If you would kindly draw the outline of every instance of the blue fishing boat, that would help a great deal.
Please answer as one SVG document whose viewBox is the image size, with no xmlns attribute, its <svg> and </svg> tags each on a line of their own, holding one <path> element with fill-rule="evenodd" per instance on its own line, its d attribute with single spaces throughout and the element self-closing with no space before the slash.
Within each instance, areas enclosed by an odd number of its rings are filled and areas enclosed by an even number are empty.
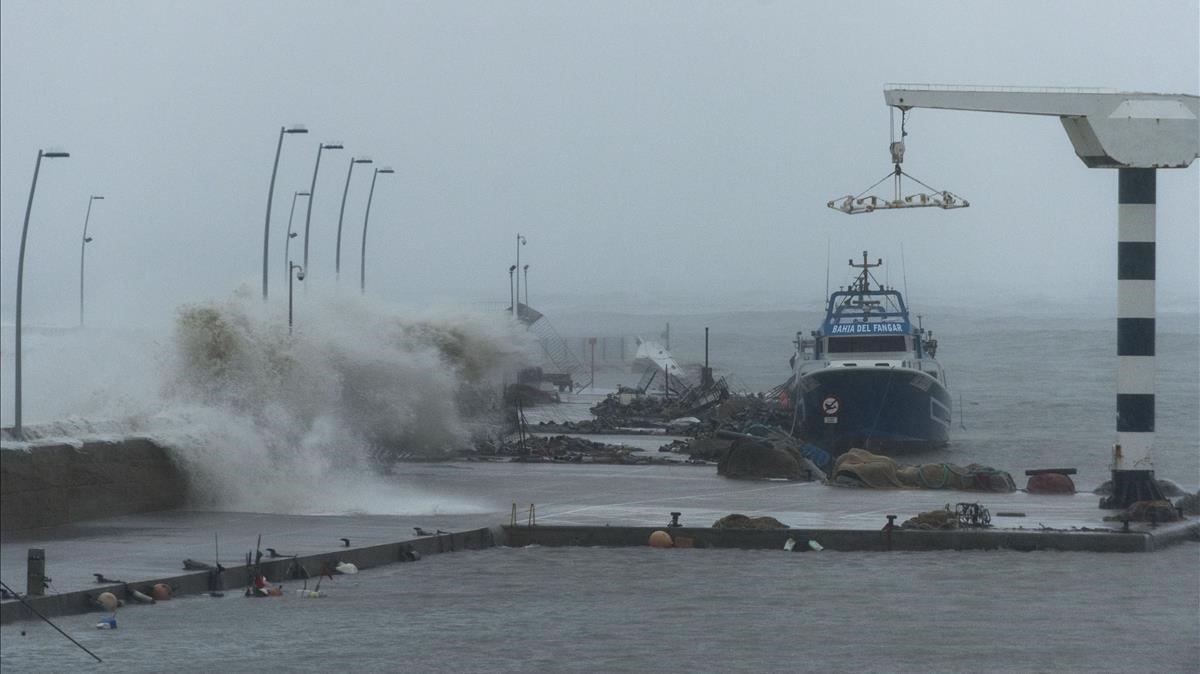
<svg viewBox="0 0 1200 674">
<path fill-rule="evenodd" d="M 860 270 L 852 284 L 829 295 L 824 323 L 808 337 L 797 334 L 793 371 L 784 402 L 796 413 L 796 435 L 836 455 L 854 447 L 885 454 L 921 451 L 945 445 L 949 439 L 952 401 L 943 369 L 936 359 L 937 340 L 920 325 L 914 326 L 902 293 L 877 282 L 871 270 L 883 264 L 882 258 L 871 264 L 865 250 L 861 264 L 850 259 L 850 267 Z"/>
</svg>

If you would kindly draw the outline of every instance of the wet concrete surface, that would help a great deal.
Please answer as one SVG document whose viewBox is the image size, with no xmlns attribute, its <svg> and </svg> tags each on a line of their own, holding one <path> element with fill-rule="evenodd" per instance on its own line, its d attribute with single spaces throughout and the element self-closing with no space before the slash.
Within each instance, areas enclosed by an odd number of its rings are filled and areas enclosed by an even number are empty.
<svg viewBox="0 0 1200 674">
<path fill-rule="evenodd" d="M 286 515 L 232 512 L 170 511 L 97 520 L 60 527 L 22 531 L 0 536 L 0 565 L 5 583 L 23 592 L 27 548 L 44 548 L 53 591 L 80 590 L 95 586 L 93 572 L 129 582 L 181 572 L 184 557 L 210 563 L 214 556 L 214 533 L 219 538 L 222 564 L 240 563 L 262 533 L 262 545 L 288 555 L 335 550 L 346 536 L 355 547 L 412 539 L 415 528 L 457 530 L 510 523 L 512 505 L 517 504 L 517 523 L 527 523 L 529 504 L 535 504 L 536 521 L 543 524 L 653 526 L 666 525 L 672 511 L 682 512 L 681 523 L 704 528 L 726 514 L 769 515 L 795 528 L 879 530 L 890 513 L 903 520 L 917 513 L 963 502 L 979 502 L 991 510 L 995 528 L 1119 528 L 1101 519 L 1110 512 L 1097 508 L 1099 497 L 1089 494 L 1062 496 L 922 490 L 878 490 L 839 488 L 813 483 L 730 480 L 717 476 L 713 466 L 622 466 L 500 463 L 405 464 L 396 471 L 405 483 L 439 495 L 457 496 L 483 506 L 460 512 L 393 514 Z M 1024 512 L 1025 518 L 1000 518 L 996 512 Z M 381 503 L 381 511 L 396 512 L 394 505 Z M 397 483 L 397 498 L 403 497 L 405 487 Z"/>
</svg>

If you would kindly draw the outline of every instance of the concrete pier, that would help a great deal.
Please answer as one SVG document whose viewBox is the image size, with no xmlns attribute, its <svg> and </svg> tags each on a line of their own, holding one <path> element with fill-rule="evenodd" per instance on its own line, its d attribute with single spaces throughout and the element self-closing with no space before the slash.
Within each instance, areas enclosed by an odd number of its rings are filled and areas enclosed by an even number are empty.
<svg viewBox="0 0 1200 674">
<path fill-rule="evenodd" d="M 414 552 L 423 557 L 443 553 L 492 547 L 496 544 L 498 529 L 482 528 L 356 548 L 335 549 L 321 553 L 261 560 L 262 573 L 274 584 L 284 584 L 284 589 L 299 588 L 303 582 L 288 572 L 295 566 L 304 568 L 310 577 L 309 584 L 314 585 L 323 564 L 332 567 L 341 562 L 349 562 L 361 569 L 408 561 L 408 553 Z M 207 593 L 214 588 L 238 594 L 251 582 L 252 567 L 242 564 L 227 567 L 219 576 L 212 571 L 199 571 L 114 584 L 98 584 L 91 588 L 44 596 L 27 596 L 24 600 L 45 617 L 93 612 L 92 599 L 102 592 L 110 592 L 129 603 L 131 591 L 136 590 L 149 594 L 148 588 L 159 583 L 169 585 L 175 595 Z M 17 600 L 0 601 L 0 625 L 35 617 L 26 606 Z M 326 587 L 336 587 L 336 581 L 327 581 Z"/>
<path fill-rule="evenodd" d="M 782 549 L 789 538 L 796 540 L 795 551 L 807 551 L 807 541 L 816 541 L 825 551 L 858 552 L 976 550 L 1005 550 L 1026 551 L 1049 550 L 1083 552 L 1149 552 L 1186 540 L 1200 540 L 1200 522 L 1194 519 L 1147 531 L 1130 532 L 991 529 L 922 530 L 894 529 L 890 538 L 881 530 L 810 529 L 737 529 L 600 526 L 504 526 L 504 545 L 516 547 L 527 545 L 570 546 L 645 547 L 652 532 L 666 530 L 682 548 Z"/>
<path fill-rule="evenodd" d="M 163 581 L 185 594 L 209 591 L 209 572 L 182 572 L 185 557 L 213 564 L 215 538 L 219 540 L 224 587 L 239 593 L 247 578 L 244 557 L 262 533 L 262 547 L 293 555 L 313 576 L 323 562 L 348 561 L 365 568 L 399 561 L 403 545 L 424 555 L 502 545 L 646 546 L 651 531 L 665 529 L 676 511 L 683 526 L 669 531 L 690 540 L 692 548 L 780 549 L 789 536 L 802 546 L 811 538 L 829 553 L 883 551 L 888 547 L 881 529 L 893 514 L 899 523 L 917 514 L 961 502 L 977 502 L 991 510 L 993 527 L 985 530 L 893 531 L 891 550 L 918 551 L 1007 549 L 1113 552 L 1148 552 L 1200 537 L 1198 519 L 1156 527 L 1132 522 L 1127 533 L 1120 522 L 1106 522 L 1091 493 L 1071 495 L 1002 494 L 943 490 L 878 490 L 837 488 L 815 483 L 730 480 L 717 476 L 711 467 L 459 463 L 405 465 L 395 479 L 395 494 L 378 494 L 378 509 L 395 514 L 281 515 L 260 513 L 171 510 L 82 521 L 38 529 L 0 529 L 0 564 L 6 584 L 22 592 L 29 548 L 45 550 L 45 573 L 54 580 L 46 596 L 33 600 L 50 615 L 90 611 L 87 597 L 109 589 L 119 595 Z M 711 529 L 715 521 L 730 513 L 774 517 L 789 527 L 778 531 Z M 293 560 L 263 558 L 268 578 L 281 580 Z M 29 611 L 11 599 L 0 604 L 3 621 L 25 619 Z M 448 503 L 440 510 L 414 502 L 412 488 Z M 414 538 L 414 528 L 457 533 Z M 94 573 L 126 582 L 113 585 L 95 583 Z M 319 495 L 313 495 L 313 513 L 327 510 Z M 529 504 L 537 506 L 533 528 L 527 525 Z M 510 515 L 513 503 L 518 504 L 515 523 Z M 1002 517 L 998 513 L 1022 513 L 1022 517 Z M 300 585 L 285 580 L 288 590 Z"/>
</svg>

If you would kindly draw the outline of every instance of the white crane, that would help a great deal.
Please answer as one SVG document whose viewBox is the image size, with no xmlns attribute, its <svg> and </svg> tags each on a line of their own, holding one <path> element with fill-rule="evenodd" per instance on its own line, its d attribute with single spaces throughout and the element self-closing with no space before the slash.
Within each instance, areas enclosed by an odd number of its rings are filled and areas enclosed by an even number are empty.
<svg viewBox="0 0 1200 674">
<path fill-rule="evenodd" d="M 1155 413 L 1155 287 L 1156 169 L 1186 168 L 1200 156 L 1200 99 L 1196 95 L 1125 92 L 1099 89 L 893 84 L 884 86 L 885 104 L 901 109 L 922 108 L 1058 116 L 1079 158 L 1090 168 L 1118 169 L 1118 321 L 1117 437 L 1112 456 L 1113 495 L 1100 503 L 1103 508 L 1124 508 L 1136 501 L 1163 499 L 1154 481 L 1152 454 Z"/>
</svg>

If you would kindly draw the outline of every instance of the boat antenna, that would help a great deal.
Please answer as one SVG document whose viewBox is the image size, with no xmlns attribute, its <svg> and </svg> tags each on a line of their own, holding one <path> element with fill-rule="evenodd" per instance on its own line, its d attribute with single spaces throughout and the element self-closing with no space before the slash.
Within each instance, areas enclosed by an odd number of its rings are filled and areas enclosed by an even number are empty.
<svg viewBox="0 0 1200 674">
<path fill-rule="evenodd" d="M 827 251 L 825 285 L 825 297 L 829 297 L 829 288 L 830 266 L 830 237 L 827 236 Z"/>
<path fill-rule="evenodd" d="M 905 258 L 904 251 L 904 244 L 901 240 L 900 245 L 902 260 L 902 275 L 904 287 L 904 293 L 905 297 L 909 297 L 908 292 L 906 270 Z"/>
</svg>

